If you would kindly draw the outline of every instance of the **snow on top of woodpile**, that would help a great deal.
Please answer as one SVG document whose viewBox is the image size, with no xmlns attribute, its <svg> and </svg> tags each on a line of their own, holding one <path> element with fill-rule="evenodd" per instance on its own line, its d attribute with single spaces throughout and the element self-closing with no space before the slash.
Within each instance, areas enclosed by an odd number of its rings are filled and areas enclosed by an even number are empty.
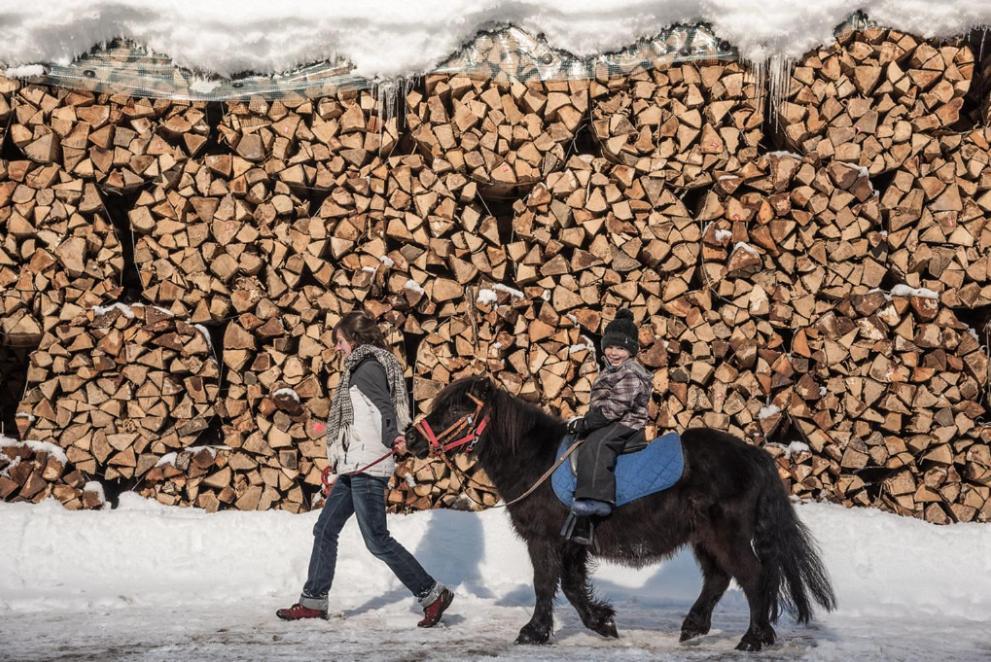
<svg viewBox="0 0 991 662">
<path fill-rule="evenodd" d="M 172 57 L 178 65 L 225 76 L 250 70 L 261 74 L 285 71 L 309 63 L 345 58 L 355 64 L 357 75 L 387 77 L 427 71 L 442 62 L 481 29 L 513 24 L 533 34 L 543 34 L 550 46 L 582 56 L 621 49 L 677 23 L 706 22 L 717 36 L 737 47 L 744 58 L 755 60 L 773 56 L 795 57 L 831 39 L 835 27 L 859 9 L 877 23 L 928 37 L 953 36 L 991 22 L 991 3 L 962 0 L 927 1 L 923 0 L 821 0 L 812 4 L 784 0 L 542 0 L 435 0 L 415 3 L 393 0 L 368 3 L 328 3 L 321 0 L 300 0 L 291 4 L 244 0 L 149 2 L 142 0 L 50 0 L 44 3 L 8 3 L 0 27 L 0 62 L 10 68 L 39 63 L 66 64 L 95 45 L 123 36 Z"/>
<path fill-rule="evenodd" d="M 27 447 L 37 453 L 44 452 L 54 457 L 64 466 L 68 464 L 67 456 L 62 448 L 53 443 L 40 441 L 30 440 L 20 441 L 6 436 L 0 435 L 0 448 L 9 446 L 22 447 Z"/>
</svg>

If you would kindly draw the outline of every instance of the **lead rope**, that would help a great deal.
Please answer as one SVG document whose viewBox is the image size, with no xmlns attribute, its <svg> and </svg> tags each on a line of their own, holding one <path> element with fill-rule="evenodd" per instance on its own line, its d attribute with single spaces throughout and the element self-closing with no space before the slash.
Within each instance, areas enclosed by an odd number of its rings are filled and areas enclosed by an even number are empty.
<svg viewBox="0 0 991 662">
<path fill-rule="evenodd" d="M 474 498 L 466 490 L 464 493 L 470 501 L 486 509 L 505 508 L 517 503 L 530 495 L 552 475 L 585 440 L 578 439 L 568 447 L 549 469 L 542 474 L 534 484 L 523 493 L 510 501 L 494 506 L 487 506 Z M 454 466 L 445 453 L 440 456 L 449 469 L 458 476 L 463 486 L 466 482 L 474 483 L 476 489 L 481 489 L 485 491 L 491 491 L 489 486 L 482 486 Z"/>
</svg>

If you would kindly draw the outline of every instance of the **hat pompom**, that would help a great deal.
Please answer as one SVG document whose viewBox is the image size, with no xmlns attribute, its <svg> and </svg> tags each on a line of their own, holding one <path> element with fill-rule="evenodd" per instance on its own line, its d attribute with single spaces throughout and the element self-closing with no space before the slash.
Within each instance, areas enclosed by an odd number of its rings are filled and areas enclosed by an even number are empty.
<svg viewBox="0 0 991 662">
<path fill-rule="evenodd" d="M 634 316 L 632 310 L 625 308 L 617 311 L 615 319 L 624 319 L 633 320 Z"/>
</svg>

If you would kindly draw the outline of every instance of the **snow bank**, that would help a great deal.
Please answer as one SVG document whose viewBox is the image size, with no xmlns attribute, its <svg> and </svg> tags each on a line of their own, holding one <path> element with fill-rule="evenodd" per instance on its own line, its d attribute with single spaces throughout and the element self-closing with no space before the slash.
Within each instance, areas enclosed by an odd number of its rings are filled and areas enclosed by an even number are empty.
<svg viewBox="0 0 991 662">
<path fill-rule="evenodd" d="M 38 505 L 0 503 L 0 610 L 86 609 L 91 607 L 253 601 L 268 597 L 281 600 L 294 598 L 303 583 L 317 513 L 297 515 L 281 512 L 242 513 L 230 511 L 210 514 L 194 509 L 171 508 L 125 493 L 117 510 L 70 512 L 51 500 Z M 868 509 L 848 510 L 829 504 L 800 505 L 798 514 L 818 538 L 839 599 L 839 617 L 921 615 L 946 618 L 987 619 L 991 613 L 991 526 L 970 524 L 941 527 Z M 524 544 L 514 535 L 504 510 L 477 514 L 440 510 L 389 518 L 390 530 L 436 577 L 462 594 L 497 601 L 531 592 L 532 571 Z M 646 606 L 680 601 L 690 605 L 700 588 L 700 578 L 690 555 L 683 553 L 671 560 L 641 571 L 602 563 L 594 580 L 604 595 L 617 599 L 633 599 Z M 386 567 L 366 552 L 354 519 L 343 530 L 334 591 L 362 601 L 402 588 Z"/>
<path fill-rule="evenodd" d="M 991 3 L 956 0 L 933 2 L 921 0 L 823 0 L 812 4 L 783 0 L 444 0 L 413 3 L 395 0 L 372 3 L 329 3 L 318 0 L 300 0 L 291 6 L 258 0 L 221 1 L 177 0 L 166 3 L 149 3 L 143 0 L 52 0 L 44 3 L 6 3 L 0 25 L 0 62 L 10 66 L 37 63 L 63 64 L 97 44 L 121 36 L 132 38 L 153 50 L 171 55 L 179 65 L 226 75 L 247 71 L 271 73 L 342 56 L 355 63 L 357 75 L 390 76 L 421 72 L 440 64 L 479 29 L 512 23 L 534 34 L 544 33 L 550 45 L 582 56 L 620 49 L 678 22 L 710 22 L 717 35 L 738 47 L 744 57 L 755 60 L 771 56 L 796 57 L 831 38 L 835 26 L 861 8 L 877 22 L 926 36 L 951 36 L 991 22 Z"/>
</svg>

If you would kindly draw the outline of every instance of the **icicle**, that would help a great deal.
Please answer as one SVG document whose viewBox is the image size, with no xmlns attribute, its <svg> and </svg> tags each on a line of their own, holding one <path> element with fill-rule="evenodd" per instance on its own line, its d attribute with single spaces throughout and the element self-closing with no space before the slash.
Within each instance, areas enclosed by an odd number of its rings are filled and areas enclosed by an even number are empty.
<svg viewBox="0 0 991 662">
<path fill-rule="evenodd" d="M 773 118 L 775 132 L 780 131 L 779 122 L 781 105 L 789 93 L 791 71 L 794 64 L 794 59 L 776 53 L 770 59 L 768 66 L 768 92 L 770 96 L 768 108 Z"/>
<path fill-rule="evenodd" d="M 758 60 L 741 59 L 741 61 L 751 73 L 753 77 L 758 97 L 773 120 L 775 132 L 779 130 L 779 111 L 781 104 L 788 95 L 791 72 L 794 62 L 793 58 L 776 53 L 769 57 Z"/>
<path fill-rule="evenodd" d="M 379 125 L 380 140 L 384 145 L 386 141 L 384 134 L 385 128 L 392 119 L 404 117 L 406 110 L 406 100 L 409 93 L 420 84 L 422 78 L 418 75 L 399 77 L 382 80 L 378 79 L 372 82 L 370 92 L 376 99 L 377 110 L 381 121 Z"/>
</svg>

